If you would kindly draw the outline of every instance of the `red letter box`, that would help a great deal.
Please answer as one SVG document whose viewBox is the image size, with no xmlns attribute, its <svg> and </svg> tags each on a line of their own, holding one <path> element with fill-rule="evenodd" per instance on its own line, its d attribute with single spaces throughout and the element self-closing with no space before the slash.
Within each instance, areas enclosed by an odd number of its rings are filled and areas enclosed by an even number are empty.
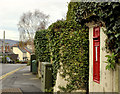
<svg viewBox="0 0 120 94">
<path fill-rule="evenodd" d="M 98 83 L 100 83 L 100 27 L 94 27 L 93 32 L 93 81 L 94 81 Z"/>
</svg>

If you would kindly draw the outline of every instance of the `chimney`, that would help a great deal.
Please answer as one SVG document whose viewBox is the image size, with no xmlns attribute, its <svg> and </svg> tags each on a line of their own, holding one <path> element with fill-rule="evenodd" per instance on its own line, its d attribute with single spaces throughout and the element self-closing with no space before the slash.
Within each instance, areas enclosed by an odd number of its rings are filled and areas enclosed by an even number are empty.
<svg viewBox="0 0 120 94">
<path fill-rule="evenodd" d="M 5 46 L 5 52 L 7 52 L 7 46 Z"/>
<path fill-rule="evenodd" d="M 10 46 L 8 46 L 8 52 L 11 52 Z"/>
<path fill-rule="evenodd" d="M 1 46 L 2 54 L 3 52 L 3 46 Z"/>
</svg>

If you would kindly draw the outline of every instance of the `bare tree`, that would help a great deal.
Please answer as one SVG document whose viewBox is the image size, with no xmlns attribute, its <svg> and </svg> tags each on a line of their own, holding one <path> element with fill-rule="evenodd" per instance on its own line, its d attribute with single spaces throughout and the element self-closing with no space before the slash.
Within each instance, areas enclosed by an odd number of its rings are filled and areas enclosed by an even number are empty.
<svg viewBox="0 0 120 94">
<path fill-rule="evenodd" d="M 50 15 L 43 14 L 45 13 L 38 11 L 40 10 L 35 10 L 34 12 L 30 12 L 30 11 L 26 13 L 22 13 L 24 14 L 20 17 L 20 20 L 18 24 L 18 29 L 20 33 L 20 38 L 19 39 L 20 41 L 24 41 L 24 42 L 29 40 L 30 42 L 31 40 L 31 44 L 33 47 L 33 43 L 35 32 L 41 30 L 41 29 L 45 29 L 48 24 L 49 16 Z"/>
</svg>

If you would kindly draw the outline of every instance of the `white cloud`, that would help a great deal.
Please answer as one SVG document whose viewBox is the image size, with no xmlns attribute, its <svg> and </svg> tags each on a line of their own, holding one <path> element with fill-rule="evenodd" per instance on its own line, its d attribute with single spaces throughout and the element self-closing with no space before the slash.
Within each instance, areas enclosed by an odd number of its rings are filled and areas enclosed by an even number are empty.
<svg viewBox="0 0 120 94">
<path fill-rule="evenodd" d="M 50 23 L 52 23 L 56 21 L 58 20 L 56 19 L 61 19 L 65 16 L 62 15 L 67 13 L 67 2 L 70 2 L 70 0 L 59 0 L 61 1 L 55 0 L 0 0 L 0 28 L 3 32 L 3 29 L 4 31 L 5 29 L 8 34 L 11 34 L 11 36 L 7 36 L 6 34 L 6 37 L 11 38 L 12 38 L 15 33 L 17 34 L 15 35 L 18 35 L 17 26 L 17 22 L 18 24 L 21 15 L 26 12 L 36 10 L 34 9 L 38 9 L 46 14 L 49 14 L 50 16 L 50 20 L 49 18 Z M 0 33 L 1 34 L 1 30 Z M 13 32 L 14 34 L 12 34 Z M 18 37 L 17 39 L 19 39 Z M 0 37 L 1 39 L 1 36 Z"/>
</svg>

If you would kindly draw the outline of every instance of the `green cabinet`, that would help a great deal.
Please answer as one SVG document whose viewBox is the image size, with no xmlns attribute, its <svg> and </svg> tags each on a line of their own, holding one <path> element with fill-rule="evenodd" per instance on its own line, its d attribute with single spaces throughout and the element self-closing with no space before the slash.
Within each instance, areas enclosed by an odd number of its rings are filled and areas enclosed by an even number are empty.
<svg viewBox="0 0 120 94">
<path fill-rule="evenodd" d="M 42 62 L 41 66 L 42 64 L 41 69 L 41 88 L 42 92 L 47 92 L 45 91 L 51 89 L 52 85 L 52 64 L 48 62 Z"/>
<path fill-rule="evenodd" d="M 36 60 L 32 60 L 32 73 L 37 73 L 37 61 Z"/>
<path fill-rule="evenodd" d="M 30 63 L 31 61 L 30 68 L 30 72 L 32 72 L 32 61 L 37 59 L 36 58 L 36 57 L 33 53 L 30 58 Z"/>
</svg>

